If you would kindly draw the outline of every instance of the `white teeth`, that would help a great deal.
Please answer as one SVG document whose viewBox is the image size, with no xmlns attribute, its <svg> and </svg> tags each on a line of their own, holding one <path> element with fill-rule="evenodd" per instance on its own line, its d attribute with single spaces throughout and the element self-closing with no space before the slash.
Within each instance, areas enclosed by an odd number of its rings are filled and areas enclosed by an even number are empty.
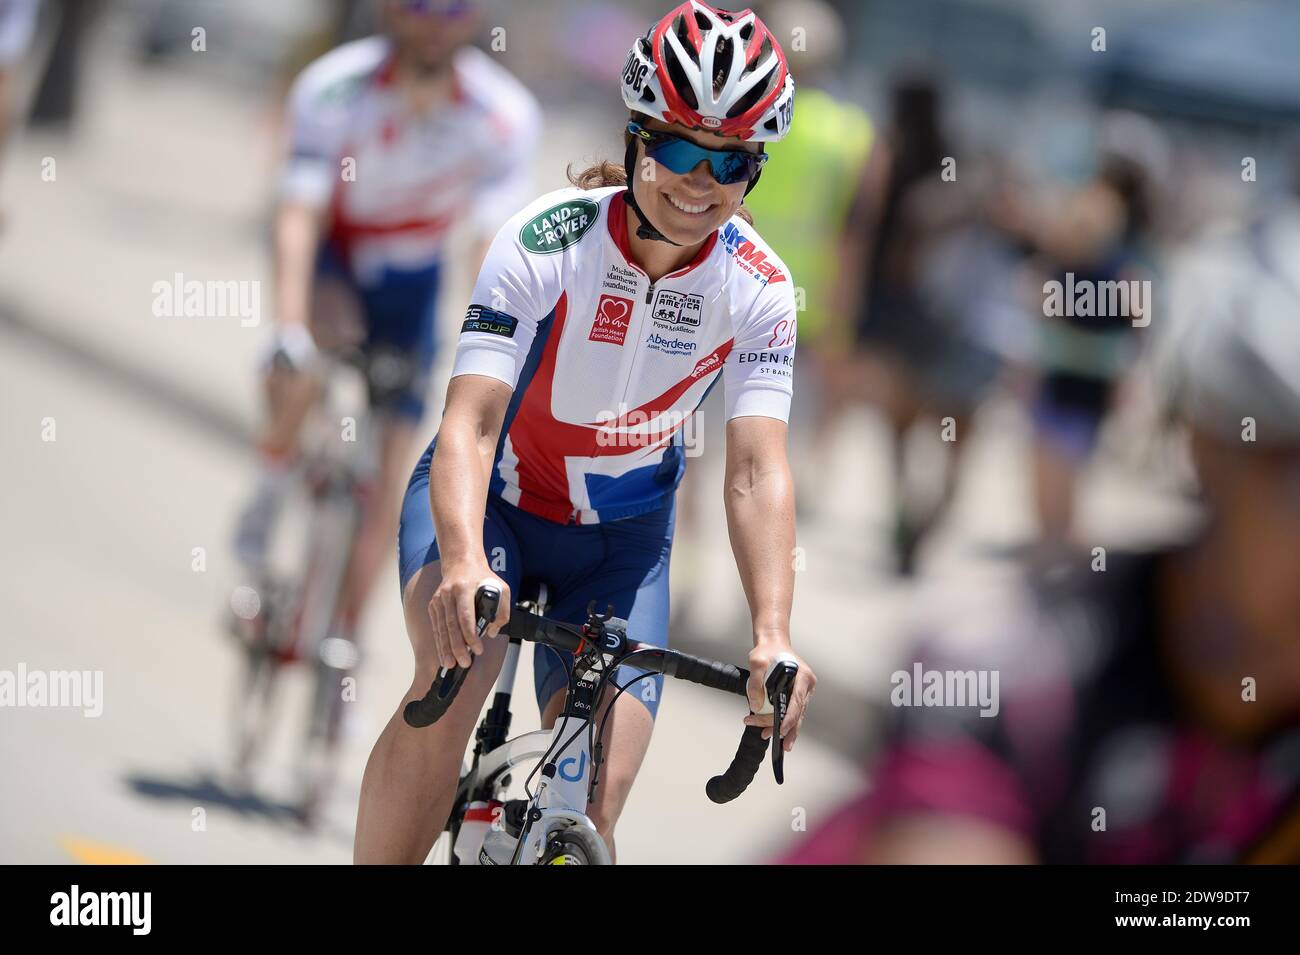
<svg viewBox="0 0 1300 955">
<path fill-rule="evenodd" d="M 667 195 L 668 200 L 677 208 L 682 211 L 691 214 L 698 214 L 705 211 L 711 207 L 710 205 L 698 205 L 688 204 L 677 200 L 670 195 Z"/>
</svg>

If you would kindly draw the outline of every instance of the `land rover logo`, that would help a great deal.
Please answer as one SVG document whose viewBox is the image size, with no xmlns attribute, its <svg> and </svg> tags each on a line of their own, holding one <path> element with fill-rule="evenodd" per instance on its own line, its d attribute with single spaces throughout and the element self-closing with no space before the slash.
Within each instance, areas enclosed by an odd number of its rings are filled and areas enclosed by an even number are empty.
<svg viewBox="0 0 1300 955">
<path fill-rule="evenodd" d="M 599 207 L 596 202 L 582 197 L 553 206 L 531 219 L 522 227 L 519 238 L 523 246 L 530 251 L 539 254 L 548 254 L 558 252 L 577 242 L 596 222 Z"/>
</svg>

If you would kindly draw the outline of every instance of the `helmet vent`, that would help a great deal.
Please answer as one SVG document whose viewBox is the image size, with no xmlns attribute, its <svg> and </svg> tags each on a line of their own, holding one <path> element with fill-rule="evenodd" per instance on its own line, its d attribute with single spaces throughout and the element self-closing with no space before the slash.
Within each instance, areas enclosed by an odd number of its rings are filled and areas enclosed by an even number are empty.
<svg viewBox="0 0 1300 955">
<path fill-rule="evenodd" d="M 694 13 L 694 18 L 699 29 L 706 31 L 712 28 L 712 24 L 708 18 L 700 11 L 696 10 Z"/>
<path fill-rule="evenodd" d="M 682 46 L 695 64 L 699 65 L 698 52 L 690 39 L 686 23 L 684 17 L 679 17 L 676 22 L 674 27 L 674 31 Z"/>
<path fill-rule="evenodd" d="M 753 108 L 767 93 L 770 82 L 756 84 L 728 110 L 727 118 L 733 118 L 742 114 Z"/>
<path fill-rule="evenodd" d="M 739 33 L 742 40 L 747 42 L 753 36 L 753 22 L 744 25 L 741 29 Z"/>
<path fill-rule="evenodd" d="M 698 102 L 695 93 L 675 52 L 670 45 L 664 44 L 664 57 L 667 67 L 669 79 L 673 88 L 677 90 L 690 109 L 698 111 Z"/>
<path fill-rule="evenodd" d="M 717 45 L 715 55 L 715 70 L 713 78 L 713 86 L 715 97 L 720 93 L 731 71 L 732 65 L 736 55 L 735 44 L 728 38 L 722 38 Z"/>
</svg>

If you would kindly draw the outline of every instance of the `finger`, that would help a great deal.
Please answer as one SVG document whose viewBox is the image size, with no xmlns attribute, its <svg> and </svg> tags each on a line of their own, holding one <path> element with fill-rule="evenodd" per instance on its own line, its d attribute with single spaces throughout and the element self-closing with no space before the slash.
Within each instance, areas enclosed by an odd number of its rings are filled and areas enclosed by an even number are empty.
<svg viewBox="0 0 1300 955">
<path fill-rule="evenodd" d="M 802 725 L 802 718 L 796 725 L 791 733 L 784 738 L 784 748 L 786 752 L 790 752 L 794 747 L 795 743 L 799 736 Z"/>
<path fill-rule="evenodd" d="M 758 714 L 750 713 L 744 719 L 744 724 L 751 726 L 768 726 L 772 725 L 773 719 L 773 714 Z"/>
<path fill-rule="evenodd" d="M 433 633 L 435 649 L 439 665 L 444 668 L 451 668 L 454 664 L 454 659 L 451 654 L 447 634 L 447 628 L 442 604 L 439 595 L 435 594 L 429 605 L 429 612 Z"/>
<path fill-rule="evenodd" d="M 746 686 L 746 692 L 751 711 L 755 712 L 763 708 L 766 697 L 761 677 L 756 670 L 751 673 Z"/>
<path fill-rule="evenodd" d="M 458 616 L 458 624 L 467 647 L 474 655 L 480 655 L 483 651 L 483 647 L 477 632 L 477 620 L 471 605 L 462 603 L 457 606 Z"/>
<path fill-rule="evenodd" d="M 508 584 L 503 581 L 498 581 L 499 585 L 502 591 L 502 595 L 495 618 L 490 624 L 487 630 L 487 636 L 496 636 L 509 621 L 512 607 L 511 591 Z"/>
<path fill-rule="evenodd" d="M 807 713 L 812 696 L 811 688 L 805 695 L 797 695 L 792 699 L 790 707 L 785 716 L 782 726 L 783 736 L 797 733 L 798 725 L 801 724 Z"/>
<path fill-rule="evenodd" d="M 452 652 L 461 667 L 471 666 L 472 658 L 469 647 L 476 636 L 475 630 L 474 591 L 462 585 L 456 591 L 449 607 L 449 639 Z"/>
</svg>

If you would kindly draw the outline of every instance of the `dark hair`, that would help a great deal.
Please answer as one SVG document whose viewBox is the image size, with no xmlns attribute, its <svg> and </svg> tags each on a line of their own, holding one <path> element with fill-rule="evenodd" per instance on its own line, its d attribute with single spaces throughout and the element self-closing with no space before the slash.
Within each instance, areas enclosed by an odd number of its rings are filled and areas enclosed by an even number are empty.
<svg viewBox="0 0 1300 955">
<path fill-rule="evenodd" d="M 571 184 L 581 189 L 588 190 L 611 186 L 626 186 L 628 182 L 627 172 L 623 164 L 605 160 L 600 161 L 576 172 L 572 163 L 566 167 L 566 175 Z M 749 209 L 742 203 L 735 214 L 749 225 L 753 225 L 753 219 Z M 624 147 L 631 142 L 632 134 L 624 130 Z M 631 113 L 631 119 L 636 120 L 640 114 Z"/>
</svg>

